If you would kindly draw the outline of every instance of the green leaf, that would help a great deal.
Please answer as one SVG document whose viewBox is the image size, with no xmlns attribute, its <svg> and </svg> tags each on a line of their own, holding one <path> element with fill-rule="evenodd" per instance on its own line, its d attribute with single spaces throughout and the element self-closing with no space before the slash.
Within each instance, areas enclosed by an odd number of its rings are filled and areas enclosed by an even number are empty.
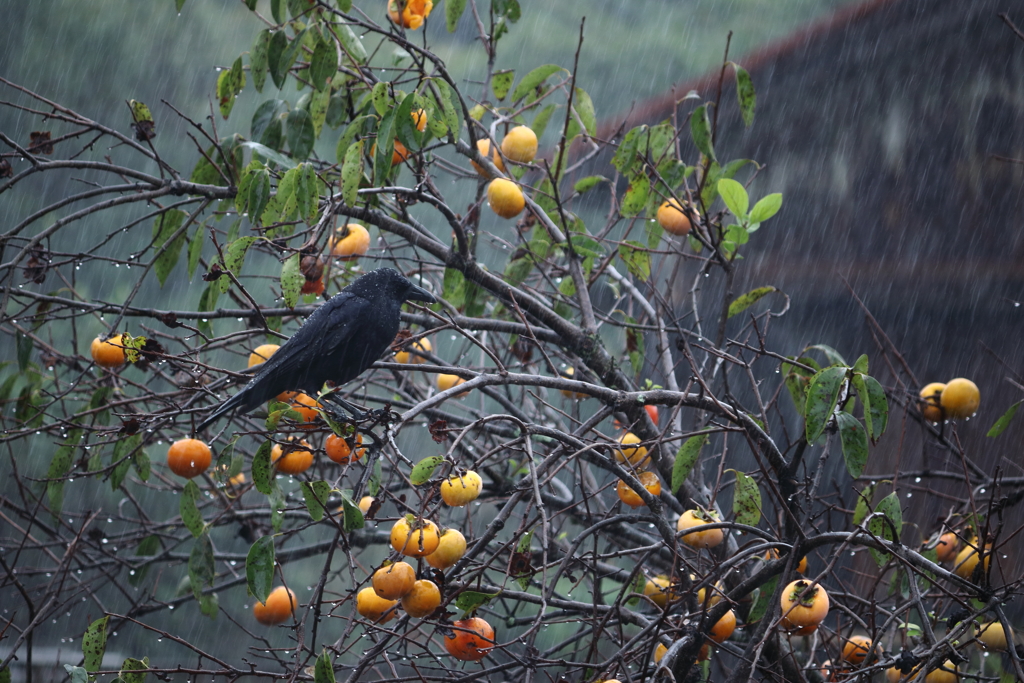
<svg viewBox="0 0 1024 683">
<path fill-rule="evenodd" d="M 306 508 L 314 522 L 319 522 L 323 518 L 324 512 L 324 503 L 326 502 L 331 490 L 331 486 L 328 482 L 320 480 L 312 483 L 306 482 L 301 482 L 301 488 Z"/>
<path fill-rule="evenodd" d="M 464 591 L 457 596 L 455 603 L 456 607 L 468 614 L 486 604 L 492 599 L 500 595 L 500 591 L 494 594 L 472 591 Z"/>
<path fill-rule="evenodd" d="M 582 194 L 592 189 L 602 182 L 609 182 L 609 180 L 603 176 L 597 175 L 586 177 L 576 182 L 574 186 L 575 192 Z"/>
<path fill-rule="evenodd" d="M 252 475 L 254 484 L 257 490 L 265 495 L 269 495 L 272 492 L 274 476 L 271 463 L 271 457 L 272 443 L 266 440 L 259 448 L 254 456 L 252 466 Z"/>
<path fill-rule="evenodd" d="M 874 516 L 868 524 L 868 530 L 875 536 L 895 543 L 899 542 L 903 524 L 901 507 L 896 492 L 892 492 L 881 501 L 875 508 L 875 512 L 883 515 L 886 519 Z M 870 549 L 871 555 L 880 567 L 887 563 L 889 553 Z"/>
<path fill-rule="evenodd" d="M 436 89 L 445 122 L 451 135 L 457 138 L 461 130 L 462 122 L 461 118 L 462 114 L 461 108 L 452 103 L 456 101 L 453 97 L 449 85 L 444 81 L 440 79 L 434 79 L 431 82 Z"/>
<path fill-rule="evenodd" d="M 269 170 L 264 167 L 253 174 L 252 180 L 248 190 L 248 199 L 247 203 L 248 213 L 248 217 L 251 223 L 258 224 L 269 202 L 271 195 L 271 186 Z"/>
<path fill-rule="evenodd" d="M 773 193 L 762 198 L 756 203 L 750 213 L 749 219 L 752 224 L 759 224 L 771 218 L 780 210 L 782 203 L 782 195 L 779 193 Z"/>
<path fill-rule="evenodd" d="M 884 389 L 878 381 L 869 376 L 864 376 L 864 381 L 869 399 L 869 410 L 871 419 L 870 423 L 871 427 L 870 435 L 873 441 L 877 441 L 886 430 L 889 412 L 887 399 Z"/>
<path fill-rule="evenodd" d="M 689 437 L 679 449 L 676 455 L 672 471 L 671 490 L 675 495 L 680 489 L 698 460 L 701 448 L 707 443 L 709 437 L 708 433 Z"/>
<path fill-rule="evenodd" d="M 555 104 L 549 104 L 539 111 L 532 122 L 531 128 L 539 139 L 543 136 L 552 116 L 556 110 Z"/>
<path fill-rule="evenodd" d="M 238 239 L 229 244 L 224 251 L 224 268 L 232 272 L 237 278 L 240 274 L 248 248 L 260 238 L 254 236 L 246 236 Z M 223 276 L 217 279 L 213 284 L 217 286 L 219 290 L 222 294 L 228 291 L 232 283 L 229 277 Z"/>
<path fill-rule="evenodd" d="M 637 571 L 632 582 L 626 592 L 628 594 L 633 594 L 634 597 L 629 598 L 627 601 L 628 606 L 635 606 L 639 604 L 647 581 L 646 577 L 641 571 Z"/>
<path fill-rule="evenodd" d="M 823 432 L 833 414 L 847 371 L 847 367 L 834 367 L 824 369 L 813 376 L 808 388 L 806 404 L 804 409 L 805 425 L 805 436 L 808 444 L 813 444 Z"/>
<path fill-rule="evenodd" d="M 1023 401 L 1017 401 L 1008 408 L 1005 412 L 992 426 L 985 435 L 990 438 L 994 438 L 1002 434 L 1009 425 Z"/>
<path fill-rule="evenodd" d="M 297 173 L 295 194 L 300 214 L 311 227 L 315 222 L 319 209 L 319 198 L 320 182 L 316 174 L 314 166 L 309 163 L 305 163 L 296 168 Z"/>
<path fill-rule="evenodd" d="M 51 460 L 46 477 L 48 481 L 46 486 L 48 501 L 51 513 L 56 519 L 61 513 L 63 504 L 64 478 L 71 470 L 74 454 L 82 435 L 82 429 L 73 429 L 69 434 L 68 439 L 55 452 Z"/>
<path fill-rule="evenodd" d="M 625 263 L 629 272 L 643 281 L 649 279 L 651 272 L 651 263 L 650 254 L 646 249 L 645 245 L 634 241 L 627 241 L 620 245 L 618 251 L 620 257 Z"/>
<path fill-rule="evenodd" d="M 290 63 L 283 69 L 283 57 L 288 50 L 288 39 L 285 30 L 277 30 L 271 33 L 267 49 L 268 69 L 275 85 L 279 89 L 284 86 L 284 80 L 287 74 L 287 69 L 290 68 Z"/>
<path fill-rule="evenodd" d="M 702 105 L 695 110 L 691 116 L 690 123 L 691 135 L 699 151 L 710 160 L 717 162 L 712 143 L 711 128 L 707 110 L 707 105 Z"/>
<path fill-rule="evenodd" d="M 223 117 L 227 119 L 233 107 L 236 95 L 244 89 L 246 79 L 241 57 L 238 57 L 231 68 L 219 73 L 216 89 L 220 111 Z"/>
<path fill-rule="evenodd" d="M 865 469 L 868 454 L 868 441 L 867 434 L 862 424 L 855 417 L 844 411 L 839 411 L 836 415 L 845 463 L 848 471 L 853 478 L 859 478 Z"/>
<path fill-rule="evenodd" d="M 150 668 L 148 656 L 140 660 L 132 658 L 127 658 L 123 661 L 119 675 L 120 680 L 124 683 L 144 683 L 147 675 L 146 673 L 133 673 L 139 671 L 144 671 Z M 184 3 L 184 0 L 178 0 L 179 6 Z"/>
<path fill-rule="evenodd" d="M 197 538 L 203 533 L 205 526 L 202 516 L 196 504 L 201 495 L 199 488 L 193 481 L 189 480 L 186 484 L 180 499 L 179 507 L 182 521 L 186 528 Z"/>
<path fill-rule="evenodd" d="M 870 511 L 870 506 L 876 485 L 872 484 L 867 486 L 859 492 L 852 519 L 852 523 L 859 526 L 867 516 Z"/>
<path fill-rule="evenodd" d="M 455 31 L 459 20 L 466 6 L 466 0 L 445 0 L 445 15 L 447 31 L 451 33 Z M 318 680 L 316 683 L 320 683 Z"/>
<path fill-rule="evenodd" d="M 358 188 L 363 176 L 363 141 L 362 140 L 350 146 L 345 152 L 342 170 L 342 188 L 343 200 L 347 206 L 354 207 L 358 200 Z"/>
<path fill-rule="evenodd" d="M 157 216 L 154 225 L 154 249 L 157 254 L 154 264 L 154 269 L 162 288 L 179 258 L 181 249 L 186 239 L 186 234 L 183 230 L 175 237 L 187 216 L 185 212 L 178 210 L 172 210 Z"/>
<path fill-rule="evenodd" d="M 632 178 L 620 206 L 620 214 L 624 217 L 632 217 L 638 215 L 645 207 L 648 199 L 650 188 L 650 180 L 645 174 L 639 174 Z"/>
<path fill-rule="evenodd" d="M 370 496 L 376 497 L 380 490 L 382 483 L 382 466 L 379 458 L 374 458 L 373 470 L 368 482 L 367 489 Z"/>
<path fill-rule="evenodd" d="M 532 70 L 521 79 L 516 86 L 512 96 L 512 101 L 515 102 L 521 99 L 543 83 L 549 77 L 559 71 L 566 71 L 558 65 L 548 64 L 537 67 Z"/>
<path fill-rule="evenodd" d="M 496 98 L 501 102 L 505 97 L 511 88 L 515 74 L 514 70 L 503 70 L 492 73 L 492 88 Z"/>
<path fill-rule="evenodd" d="M 208 533 L 204 533 L 195 540 L 188 561 L 188 573 L 192 591 L 198 601 L 200 598 L 203 586 L 212 585 L 215 572 L 213 549 Z"/>
<path fill-rule="evenodd" d="M 268 53 L 271 36 L 271 32 L 268 28 L 258 33 L 250 51 L 250 74 L 257 92 L 262 92 L 266 80 L 266 76 L 268 69 Z"/>
<path fill-rule="evenodd" d="M 438 466 L 444 462 L 444 457 L 435 455 L 424 458 L 417 463 L 412 469 L 410 475 L 410 482 L 415 486 L 421 485 L 429 480 Z"/>
<path fill-rule="evenodd" d="M 326 120 L 331 96 L 330 89 L 326 89 L 321 91 L 315 91 L 312 95 L 309 107 L 309 111 L 313 127 L 314 137 L 319 138 Z"/>
<path fill-rule="evenodd" d="M 280 533 L 284 519 L 284 510 L 286 503 L 285 494 L 281 487 L 275 481 L 272 486 L 272 489 L 268 499 L 271 512 L 271 525 L 274 533 Z"/>
<path fill-rule="evenodd" d="M 109 615 L 92 622 L 84 633 L 82 640 L 82 650 L 84 657 L 83 663 L 85 670 L 91 673 L 100 670 L 107 640 L 107 628 L 109 621 Z"/>
<path fill-rule="evenodd" d="M 137 546 L 135 554 L 136 557 L 150 557 L 156 555 L 161 548 L 159 537 L 154 534 L 144 538 Z M 130 573 L 128 580 L 130 585 L 135 586 L 140 585 L 148 572 L 149 568 L 149 564 L 144 564 L 135 568 L 134 573 Z"/>
<path fill-rule="evenodd" d="M 199 224 L 189 243 L 188 254 L 188 270 L 190 283 L 198 266 L 201 258 L 205 235 L 205 226 Z"/>
<path fill-rule="evenodd" d="M 321 654 L 317 659 L 314 668 L 314 683 L 336 683 L 332 660 L 326 649 L 323 649 Z"/>
<path fill-rule="evenodd" d="M 730 318 L 740 313 L 768 294 L 779 290 L 772 286 L 765 286 L 750 291 L 730 303 L 726 317 Z"/>
<path fill-rule="evenodd" d="M 328 41 L 321 40 L 316 45 L 310 61 L 310 78 L 315 88 L 319 91 L 330 90 L 328 80 L 334 76 L 338 68 L 338 57 L 334 44 Z"/>
<path fill-rule="evenodd" d="M 746 218 L 749 205 L 749 197 L 743 185 L 733 179 L 727 178 L 721 178 L 717 183 L 719 193 L 728 208 L 738 219 L 742 220 Z"/>
<path fill-rule="evenodd" d="M 818 350 L 824 353 L 832 365 L 839 365 L 848 366 L 848 364 L 838 352 L 833 348 L 824 344 L 817 344 L 808 347 L 805 351 L 812 350 Z"/>
<path fill-rule="evenodd" d="M 353 60 L 357 64 L 362 64 L 366 62 L 367 58 L 367 53 L 362 41 L 352 29 L 346 24 L 339 24 L 334 27 L 337 36 L 341 42 L 346 52 Z"/>
<path fill-rule="evenodd" d="M 267 535 L 261 537 L 254 542 L 247 553 L 246 562 L 246 579 L 249 592 L 264 605 L 273 587 L 275 563 L 275 550 L 273 536 Z"/>
<path fill-rule="evenodd" d="M 344 531 L 348 532 L 365 527 L 365 520 L 362 512 L 354 501 L 343 491 L 342 496 L 343 520 Z"/>
<path fill-rule="evenodd" d="M 737 97 L 745 127 L 750 127 L 754 121 L 756 106 L 756 93 L 749 73 L 743 68 L 737 64 L 733 64 L 735 72 Z"/>
<path fill-rule="evenodd" d="M 295 253 L 286 260 L 283 266 L 280 278 L 285 305 L 289 308 L 293 308 L 297 303 L 301 288 L 305 282 L 305 278 L 300 269 L 300 254 Z"/>
<path fill-rule="evenodd" d="M 396 110 L 391 110 L 383 116 L 377 131 L 377 138 L 372 167 L 374 182 L 377 185 L 384 184 L 391 173 L 394 148 Z"/>
<path fill-rule="evenodd" d="M 249 149 L 270 161 L 274 162 L 284 169 L 291 169 L 297 165 L 295 160 L 260 143 L 249 141 L 240 143 L 241 146 Z"/>
<path fill-rule="evenodd" d="M 466 282 L 462 272 L 455 268 L 446 268 L 443 275 L 442 292 L 442 296 L 447 301 L 455 308 L 460 310 L 464 308 L 466 301 Z"/>
<path fill-rule="evenodd" d="M 753 623 L 758 621 L 764 617 L 767 612 L 771 598 L 773 597 L 777 587 L 779 576 L 775 575 L 768 579 L 758 590 L 757 594 L 752 603 L 747 619 L 747 623 Z"/>
<path fill-rule="evenodd" d="M 735 523 L 751 526 L 756 526 L 761 519 L 761 496 L 758 486 L 753 478 L 742 472 L 734 470 L 736 477 L 733 502 L 733 511 Z"/>
<path fill-rule="evenodd" d="M 200 612 L 205 616 L 215 619 L 219 608 L 219 601 L 216 593 L 204 593 L 199 597 L 200 608 Z"/>
<path fill-rule="evenodd" d="M 866 431 L 870 438 L 873 433 L 873 428 L 871 408 L 871 401 L 864 378 L 866 376 L 856 371 L 851 377 L 851 383 L 861 401 L 863 408 L 863 417 Z M 867 356 L 863 354 L 858 360 L 859 364 L 861 359 L 865 359 L 865 367 Z"/>
<path fill-rule="evenodd" d="M 597 129 L 596 114 L 592 100 L 588 93 L 580 88 L 576 88 L 574 108 L 583 124 L 584 128 L 589 136 L 596 136 Z"/>
<path fill-rule="evenodd" d="M 16 347 L 16 354 L 20 373 L 24 373 L 28 368 L 29 363 L 34 344 L 31 337 L 19 333 L 15 335 Z"/>
<path fill-rule="evenodd" d="M 70 683 L 88 683 L 89 677 L 87 670 L 83 667 L 73 666 L 65 663 L 64 667 L 70 678 Z M 10 683 L 9 669 L 5 668 L 0 671 L 0 679 L 6 683 Z"/>
<path fill-rule="evenodd" d="M 632 176 L 634 166 L 639 162 L 638 153 L 642 136 L 646 135 L 647 126 L 640 126 L 632 129 L 627 133 L 619 144 L 611 162 L 614 167 L 622 174 L 628 176 Z"/>
<path fill-rule="evenodd" d="M 286 131 L 289 150 L 292 156 L 300 161 L 306 159 L 312 151 L 315 140 L 315 133 L 312 119 L 309 113 L 302 109 L 295 109 L 288 113 L 286 121 Z"/>
<path fill-rule="evenodd" d="M 371 94 L 371 100 L 375 110 L 379 116 L 384 116 L 390 108 L 391 100 L 388 93 L 389 82 L 380 81 L 374 85 Z"/>
</svg>

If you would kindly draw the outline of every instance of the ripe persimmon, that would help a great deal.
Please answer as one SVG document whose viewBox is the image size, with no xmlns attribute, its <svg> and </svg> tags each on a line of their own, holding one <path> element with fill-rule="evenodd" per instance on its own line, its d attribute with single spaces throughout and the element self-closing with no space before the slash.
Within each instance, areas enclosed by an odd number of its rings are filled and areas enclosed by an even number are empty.
<svg viewBox="0 0 1024 683">
<path fill-rule="evenodd" d="M 472 617 L 456 621 L 452 625 L 452 636 L 445 636 L 445 648 L 455 658 L 464 661 L 478 661 L 484 658 L 494 643 L 494 631 L 488 622 L 479 617 Z"/>
<path fill-rule="evenodd" d="M 682 541 L 693 548 L 712 548 L 718 546 L 724 539 L 724 533 L 721 528 L 709 529 L 710 530 L 687 532 L 682 537 Z M 677 523 L 677 530 L 682 531 L 708 524 L 715 523 L 721 521 L 715 513 L 698 510 L 688 510 L 681 515 Z"/>
<path fill-rule="evenodd" d="M 253 615 L 259 623 L 266 625 L 275 625 L 283 623 L 292 618 L 298 603 L 294 592 L 280 585 L 271 591 L 265 603 L 257 601 L 253 608 Z"/>
<path fill-rule="evenodd" d="M 358 591 L 356 602 L 356 610 L 359 615 L 378 623 L 386 623 L 396 616 L 396 612 L 393 608 L 398 604 L 397 600 L 388 600 L 377 595 L 372 587 L 368 586 Z"/>
<path fill-rule="evenodd" d="M 617 461 L 623 464 L 627 462 L 636 467 L 640 467 L 644 466 L 649 462 L 648 449 L 643 446 L 633 446 L 643 440 L 631 432 L 628 432 L 619 438 L 618 443 L 623 447 L 615 450 L 615 456 Z"/>
<path fill-rule="evenodd" d="M 443 501 L 448 505 L 454 507 L 462 507 L 475 500 L 479 496 L 482 486 L 482 479 L 479 474 L 469 469 L 463 474 L 454 474 L 440 483 L 440 494 Z"/>
<path fill-rule="evenodd" d="M 671 582 L 666 576 L 656 576 L 647 580 L 644 587 L 643 594 L 648 597 L 663 609 L 668 603 L 670 598 L 675 598 L 674 592 L 671 589 Z"/>
<path fill-rule="evenodd" d="M 851 664 L 857 666 L 864 662 L 865 660 L 872 651 L 872 642 L 869 637 L 862 635 L 853 635 L 845 642 L 842 652 L 842 659 Z"/>
<path fill-rule="evenodd" d="M 632 508 L 637 508 L 646 504 L 638 493 L 631 488 L 624 480 L 620 480 L 616 486 L 616 492 L 621 501 Z M 655 473 L 648 471 L 639 473 L 638 478 L 640 482 L 651 495 L 657 497 L 661 491 L 661 485 L 660 480 Z"/>
<path fill-rule="evenodd" d="M 687 212 L 677 200 L 673 199 L 669 199 L 661 204 L 656 213 L 656 219 L 660 226 L 668 233 L 678 236 L 685 236 L 690 232 L 692 225 Z"/>
<path fill-rule="evenodd" d="M 401 598 L 402 608 L 411 616 L 415 618 L 425 618 L 434 612 L 440 604 L 441 600 L 440 590 L 435 583 L 429 580 L 422 579 L 416 581 L 410 591 Z"/>
<path fill-rule="evenodd" d="M 783 626 L 790 630 L 801 629 L 819 625 L 827 616 L 829 609 L 829 597 L 823 586 L 814 584 L 803 579 L 792 582 L 786 586 L 780 599 L 780 604 L 784 621 Z"/>
<path fill-rule="evenodd" d="M 271 461 L 278 471 L 284 474 L 296 475 L 306 471 L 311 467 L 314 457 L 309 445 L 306 441 L 302 440 L 297 444 L 288 446 L 287 452 L 280 444 L 275 444 L 271 450 Z M 293 441 L 293 437 L 289 437 L 289 441 Z"/>
<path fill-rule="evenodd" d="M 428 17 L 433 7 L 433 0 L 388 0 L 387 9 L 389 19 L 395 24 L 411 30 L 417 30 L 422 26 L 424 19 Z"/>
<path fill-rule="evenodd" d="M 329 459 L 338 464 L 344 464 L 357 461 L 365 454 L 365 449 L 359 447 L 361 444 L 361 435 L 357 433 L 351 439 L 354 443 L 356 447 L 350 446 L 348 440 L 335 434 L 329 435 L 325 441 L 324 447 L 325 452 Z"/>
<path fill-rule="evenodd" d="M 373 590 L 378 596 L 390 600 L 396 600 L 401 598 L 411 590 L 416 580 L 416 573 L 413 567 L 404 561 L 400 561 L 381 567 L 374 572 L 372 579 Z"/>
<path fill-rule="evenodd" d="M 951 532 L 942 533 L 935 548 L 938 562 L 947 562 L 954 559 L 958 553 L 960 542 L 955 533 Z"/>
<path fill-rule="evenodd" d="M 717 643 L 721 643 L 730 637 L 735 630 L 737 622 L 735 612 L 730 608 L 710 630 L 707 635 L 709 639 Z"/>
<path fill-rule="evenodd" d="M 429 555 L 437 550 L 440 540 L 439 528 L 434 523 L 428 520 L 420 520 L 408 514 L 395 523 L 390 533 L 390 542 L 393 548 L 404 555 L 414 557 L 420 557 Z"/>
<path fill-rule="evenodd" d="M 168 466 L 172 472 L 179 476 L 190 479 L 203 473 L 210 466 L 212 459 L 212 453 L 210 447 L 200 439 L 186 438 L 175 442 L 169 447 L 167 457 Z"/>
</svg>

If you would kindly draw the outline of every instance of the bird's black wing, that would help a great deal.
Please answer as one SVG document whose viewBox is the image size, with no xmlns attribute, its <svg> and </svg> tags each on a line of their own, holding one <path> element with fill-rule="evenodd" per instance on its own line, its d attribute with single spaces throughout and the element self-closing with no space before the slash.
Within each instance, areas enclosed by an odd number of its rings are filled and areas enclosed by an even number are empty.
<svg viewBox="0 0 1024 683">
<path fill-rule="evenodd" d="M 226 413 L 237 409 L 247 413 L 284 391 L 299 389 L 316 393 L 330 375 L 325 375 L 324 361 L 358 337 L 360 325 L 374 314 L 369 301 L 352 293 L 341 292 L 311 314 L 295 334 L 290 338 L 263 364 L 250 382 L 199 425 L 197 432 Z"/>
</svg>

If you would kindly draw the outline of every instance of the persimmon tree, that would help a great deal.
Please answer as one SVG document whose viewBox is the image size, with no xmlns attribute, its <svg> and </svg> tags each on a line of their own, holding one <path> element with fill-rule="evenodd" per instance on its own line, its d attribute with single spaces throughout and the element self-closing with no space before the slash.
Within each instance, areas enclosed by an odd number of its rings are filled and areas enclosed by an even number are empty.
<svg viewBox="0 0 1024 683">
<path fill-rule="evenodd" d="M 576 75 L 586 52 L 583 21 L 574 63 L 518 72 L 498 50 L 524 10 L 516 0 L 448 0 L 431 16 L 430 1 L 273 0 L 265 13 L 249 0 L 256 40 L 210 87 L 216 111 L 195 119 L 168 103 L 128 101 L 121 121 L 99 122 L 2 77 L 4 109 L 19 114 L 17 126 L 0 131 L 0 195 L 39 194 L 0 236 L 3 333 L 11 350 L 1 383 L 4 456 L 2 565 L 4 669 L 31 662 L 32 648 L 62 638 L 83 646 L 62 662 L 72 680 L 214 679 L 477 680 L 841 680 L 958 667 L 975 675 L 1024 676 L 1014 647 L 991 659 L 977 654 L 973 623 L 998 622 L 1013 635 L 1003 609 L 1021 580 L 1003 571 L 1001 548 L 1018 530 L 1004 525 L 1004 511 L 1020 502 L 1020 482 L 979 468 L 959 445 L 955 423 L 932 425 L 922 414 L 914 375 L 879 327 L 877 349 L 853 349 L 854 363 L 828 344 L 779 349 L 771 341 L 772 322 L 789 311 L 790 296 L 769 285 L 736 292 L 736 273 L 783 202 L 780 194 L 757 192 L 758 162 L 720 158 L 719 110 L 737 106 L 749 128 L 757 113 L 754 85 L 742 66 L 726 60 L 715 99 L 686 94 L 671 120 L 599 136 L 597 109 Z M 194 426 L 250 376 L 246 358 L 259 346 L 282 343 L 313 309 L 366 270 L 395 267 L 441 299 L 431 308 L 408 304 L 392 353 L 347 387 L 323 387 L 366 409 L 354 417 L 321 400 L 271 402 L 265 413 L 231 416 L 198 435 Z M 441 593 L 439 608 L 420 619 L 396 607 L 356 609 L 375 569 L 395 560 L 393 525 L 414 539 L 425 519 L 462 533 L 468 547 L 443 560 L 404 558 Z M 903 472 L 870 460 L 897 414 L 956 464 L 956 472 Z M 474 25 L 481 51 L 478 82 L 455 79 L 420 31 L 425 20 Z M 940 525 L 904 524 L 902 481 L 928 476 L 957 478 L 963 494 Z M 165 459 L 171 444 L 194 437 L 212 448 L 212 466 L 189 480 L 171 473 Z M 102 667 L 109 634 L 159 634 L 162 646 L 136 636 L 120 668 Z M 828 617 L 803 623 L 793 604 L 828 593 Z M 480 496 L 457 508 L 442 501 L 442 485 L 478 487 Z M 194 147 L 194 167 L 175 169 L 160 151 L 173 145 Z M 549 150 L 534 158 L 526 130 L 510 153 L 504 134 L 523 125 Z M 195 619 L 214 619 L 223 642 L 191 638 Z M 249 126 L 230 116 L 239 96 L 259 101 Z M 167 139 L 160 123 L 175 116 L 189 122 L 186 139 Z M 191 441 L 176 450 L 176 471 L 193 472 L 193 458 Z M 285 469 L 284 456 L 311 452 L 312 467 Z M 369 227 L 371 244 L 338 245 Z M 872 647 L 847 646 L 856 634 Z M 823 476 L 839 460 L 841 477 Z"/>
</svg>

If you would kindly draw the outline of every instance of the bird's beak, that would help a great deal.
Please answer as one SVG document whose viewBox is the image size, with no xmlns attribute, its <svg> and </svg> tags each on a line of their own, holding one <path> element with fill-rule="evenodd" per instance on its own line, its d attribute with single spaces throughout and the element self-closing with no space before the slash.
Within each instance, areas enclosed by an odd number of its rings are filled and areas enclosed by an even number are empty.
<svg viewBox="0 0 1024 683">
<path fill-rule="evenodd" d="M 405 300 L 419 301 L 429 303 L 436 303 L 437 301 L 435 297 L 428 291 L 418 286 L 414 285 L 410 288 Z"/>
</svg>

